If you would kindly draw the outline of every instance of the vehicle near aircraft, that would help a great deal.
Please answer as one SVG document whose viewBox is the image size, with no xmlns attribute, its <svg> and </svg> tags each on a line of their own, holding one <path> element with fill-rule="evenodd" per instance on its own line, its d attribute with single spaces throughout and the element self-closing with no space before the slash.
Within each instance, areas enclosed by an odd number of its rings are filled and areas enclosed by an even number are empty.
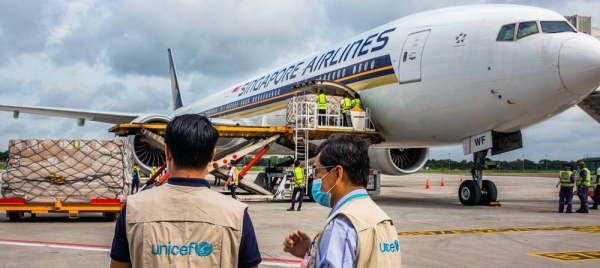
<svg viewBox="0 0 600 268">
<path fill-rule="evenodd" d="M 497 190 L 493 182 L 483 179 L 484 160 L 490 148 L 492 155 L 522 147 L 521 130 L 550 118 L 581 102 L 600 85 L 600 40 L 579 32 L 561 14 L 538 7 L 511 5 L 474 5 L 445 8 L 414 14 L 391 22 L 227 88 L 187 105 L 182 101 L 172 57 L 169 53 L 174 111 L 173 115 L 102 112 L 59 108 L 0 105 L 0 110 L 13 111 L 16 118 L 20 112 L 76 118 L 82 126 L 86 120 L 116 124 L 124 122 L 168 122 L 172 116 L 189 113 L 200 113 L 210 117 L 218 124 L 251 126 L 259 125 L 263 115 L 284 110 L 288 99 L 301 90 L 297 86 L 313 81 L 328 81 L 329 86 L 343 91 L 360 93 L 363 105 L 371 108 L 371 117 L 376 129 L 385 135 L 386 142 L 370 146 L 371 166 L 389 175 L 406 175 L 418 171 L 427 161 L 430 147 L 463 144 L 465 155 L 473 153 L 475 180 L 467 180 L 459 187 L 459 200 L 465 205 L 476 205 L 480 200 L 496 201 Z M 136 136 L 131 136 L 137 161 L 145 170 L 161 161 L 160 155 L 152 157 L 154 149 Z M 220 139 L 218 146 L 225 149 L 236 143 L 236 139 Z"/>
</svg>

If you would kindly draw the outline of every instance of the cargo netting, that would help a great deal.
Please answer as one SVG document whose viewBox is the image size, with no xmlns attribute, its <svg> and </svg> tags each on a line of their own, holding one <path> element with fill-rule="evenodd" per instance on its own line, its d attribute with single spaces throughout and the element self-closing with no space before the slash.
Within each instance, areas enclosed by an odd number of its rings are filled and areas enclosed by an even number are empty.
<svg viewBox="0 0 600 268">
<path fill-rule="evenodd" d="M 63 202 L 90 202 L 91 199 L 102 198 L 120 199 L 124 201 L 130 191 L 132 179 L 131 171 L 133 163 L 131 146 L 123 140 L 46 140 L 31 139 L 27 140 L 11 140 L 9 146 L 9 158 L 7 162 L 6 170 L 1 179 L 1 193 L 4 198 L 23 198 L 30 202 L 52 202 L 57 200 Z"/>
<path fill-rule="evenodd" d="M 300 115 L 314 115 L 316 111 L 310 107 L 300 103 L 305 102 L 317 103 L 318 94 L 306 94 L 297 96 L 288 100 L 286 111 L 286 124 L 289 126 L 294 126 L 296 123 L 296 112 Z M 341 104 L 342 97 L 329 95 L 327 97 L 328 104 L 327 105 L 327 111 L 326 122 L 322 125 L 327 126 L 336 126 L 340 114 Z M 308 122 L 303 121 L 299 122 L 305 127 L 315 128 L 315 122 L 311 120 Z M 296 104 L 296 109 L 294 109 L 294 104 Z"/>
</svg>

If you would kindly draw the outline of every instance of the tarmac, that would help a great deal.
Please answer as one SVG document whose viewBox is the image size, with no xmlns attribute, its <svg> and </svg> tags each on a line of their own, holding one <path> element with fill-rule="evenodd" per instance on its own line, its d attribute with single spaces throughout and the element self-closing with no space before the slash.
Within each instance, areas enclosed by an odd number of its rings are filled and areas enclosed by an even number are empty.
<svg viewBox="0 0 600 268">
<path fill-rule="evenodd" d="M 558 214 L 558 200 L 557 177 L 536 177 L 484 175 L 496 183 L 501 207 L 476 206 L 467 208 L 458 201 L 458 189 L 461 175 L 431 174 L 419 173 L 401 177 L 383 176 L 381 194 L 372 198 L 392 219 L 399 233 L 403 267 L 600 267 L 600 211 L 591 210 L 589 214 Z M 79 220 L 69 220 L 65 213 L 23 218 L 21 222 L 12 223 L 5 217 L 0 217 L 0 267 L 108 267 L 110 247 L 114 230 L 114 222 L 106 222 L 97 214 L 83 214 Z M 285 236 L 293 230 L 302 230 L 313 236 L 322 227 L 329 209 L 312 202 L 304 202 L 302 211 L 285 211 L 291 205 L 281 202 L 248 202 L 250 215 L 253 221 L 263 259 L 262 267 L 298 267 L 300 260 L 282 251 L 282 243 Z M 573 210 L 579 209 L 579 200 L 575 197 Z M 426 179 L 430 184 L 432 189 L 425 190 Z M 444 177 L 445 187 L 439 186 Z M 462 175 L 465 180 L 471 176 Z"/>
</svg>

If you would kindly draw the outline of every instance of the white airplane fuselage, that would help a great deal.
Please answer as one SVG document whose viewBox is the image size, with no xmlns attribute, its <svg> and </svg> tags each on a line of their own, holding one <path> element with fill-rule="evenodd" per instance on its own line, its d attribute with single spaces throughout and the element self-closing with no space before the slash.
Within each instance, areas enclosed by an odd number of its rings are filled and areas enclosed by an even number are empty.
<svg viewBox="0 0 600 268">
<path fill-rule="evenodd" d="M 426 147 L 459 144 L 463 138 L 489 130 L 504 132 L 517 131 L 557 115 L 577 103 L 600 85 L 600 41 L 582 33 L 572 32 L 542 33 L 541 22 L 566 21 L 564 17 L 552 11 L 534 7 L 503 5 L 478 5 L 440 9 L 411 15 L 392 22 L 238 84 L 176 110 L 174 114 L 203 113 L 213 118 L 250 119 L 265 114 L 284 110 L 296 84 L 317 79 L 330 80 L 347 86 L 360 93 L 364 106 L 371 108 L 373 121 L 386 138 L 386 142 L 378 146 L 392 148 Z M 497 41 L 501 27 L 515 23 L 514 39 L 509 41 Z M 534 22 L 539 32 L 519 38 L 519 23 Z"/>
</svg>

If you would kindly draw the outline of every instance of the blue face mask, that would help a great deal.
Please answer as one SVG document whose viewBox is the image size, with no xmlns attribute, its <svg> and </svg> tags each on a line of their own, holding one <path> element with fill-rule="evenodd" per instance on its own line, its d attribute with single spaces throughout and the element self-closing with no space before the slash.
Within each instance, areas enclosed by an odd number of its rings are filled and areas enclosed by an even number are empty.
<svg viewBox="0 0 600 268">
<path fill-rule="evenodd" d="M 330 193 L 325 193 L 321 191 L 322 179 L 317 179 L 313 181 L 312 188 L 312 194 L 314 201 L 325 207 L 329 207 L 330 200 L 331 196 Z"/>
<path fill-rule="evenodd" d="M 311 191 L 313 196 L 313 198 L 316 202 L 325 207 L 330 207 L 331 191 L 337 184 L 337 182 L 327 192 L 323 192 L 321 191 L 322 179 L 329 174 L 329 172 L 319 179 L 314 179 Z"/>
</svg>

